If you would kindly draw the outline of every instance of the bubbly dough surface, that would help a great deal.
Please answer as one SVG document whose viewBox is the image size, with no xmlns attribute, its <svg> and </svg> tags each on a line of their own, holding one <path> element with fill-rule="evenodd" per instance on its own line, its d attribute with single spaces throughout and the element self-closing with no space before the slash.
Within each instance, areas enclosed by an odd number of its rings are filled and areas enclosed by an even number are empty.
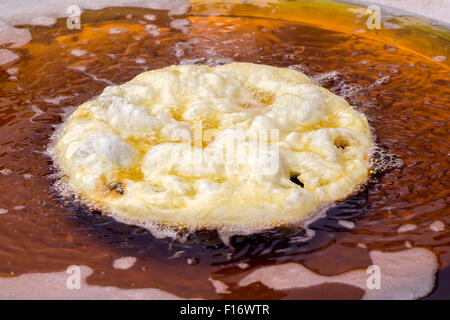
<svg viewBox="0 0 450 320">
<path fill-rule="evenodd" d="M 188 65 L 178 65 L 142 73 L 124 85 L 107 87 L 100 96 L 79 106 L 66 123 L 54 146 L 57 161 L 66 176 L 71 188 L 93 205 L 123 221 L 144 225 L 148 223 L 196 228 L 235 227 L 263 228 L 300 221 L 326 205 L 350 196 L 369 177 L 370 155 L 372 139 L 366 118 L 343 99 L 324 88 L 313 84 L 306 75 L 293 70 L 249 63 L 232 63 L 215 67 Z"/>
</svg>

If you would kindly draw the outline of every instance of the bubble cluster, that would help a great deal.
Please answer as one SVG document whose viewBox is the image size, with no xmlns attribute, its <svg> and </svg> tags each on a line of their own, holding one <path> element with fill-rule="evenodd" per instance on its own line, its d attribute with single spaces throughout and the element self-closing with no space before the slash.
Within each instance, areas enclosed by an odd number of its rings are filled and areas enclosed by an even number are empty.
<svg viewBox="0 0 450 320">
<path fill-rule="evenodd" d="M 386 148 L 376 144 L 372 147 L 370 159 L 371 159 L 371 167 L 372 171 L 376 174 L 381 174 L 388 171 L 401 168 L 404 164 L 403 160 L 393 153 Z"/>
</svg>

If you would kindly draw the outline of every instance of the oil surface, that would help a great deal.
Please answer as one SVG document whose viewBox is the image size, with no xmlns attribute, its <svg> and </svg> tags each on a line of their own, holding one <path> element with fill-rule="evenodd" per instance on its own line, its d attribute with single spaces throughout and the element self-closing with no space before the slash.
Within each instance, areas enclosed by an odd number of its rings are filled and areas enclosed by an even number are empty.
<svg viewBox="0 0 450 320">
<path fill-rule="evenodd" d="M 362 290 L 344 285 L 328 284 L 309 290 L 273 290 L 260 283 L 239 287 L 238 281 L 259 266 L 298 261 L 309 269 L 324 275 L 333 275 L 370 265 L 369 250 L 398 251 L 410 246 L 430 248 L 439 258 L 440 270 L 437 286 L 431 297 L 449 298 L 450 233 L 449 196 L 449 71 L 447 62 L 436 61 L 405 46 L 405 40 L 386 43 L 387 36 L 379 38 L 366 36 L 370 32 L 333 31 L 319 19 L 314 24 L 284 20 L 278 17 L 252 17 L 252 13 L 267 9 L 239 4 L 228 8 L 228 14 L 209 15 L 214 8 L 200 5 L 184 16 L 170 17 L 166 11 L 130 8 L 109 8 L 97 11 L 87 11 L 82 15 L 82 30 L 67 30 L 64 18 L 52 27 L 31 27 L 33 41 L 13 51 L 20 56 L 19 60 L 0 70 L 0 209 L 0 277 L 14 277 L 24 273 L 62 271 L 70 265 L 87 265 L 95 271 L 86 281 L 91 284 L 124 288 L 159 288 L 184 298 L 361 298 Z M 215 232 L 200 232 L 189 236 L 182 242 L 169 239 L 157 239 L 144 229 L 119 223 L 110 218 L 75 204 L 70 197 L 62 197 L 53 187 L 55 181 L 51 158 L 45 152 L 56 129 L 79 104 L 96 96 L 108 85 L 124 83 L 144 71 L 181 63 L 217 64 L 232 61 L 243 61 L 297 69 L 306 73 L 318 83 L 344 97 L 359 110 L 365 113 L 376 133 L 379 146 L 391 153 L 381 152 L 382 163 L 401 160 L 402 166 L 392 166 L 380 171 L 363 191 L 326 212 L 326 216 L 312 223 L 310 227 L 316 235 L 304 242 L 305 230 L 279 229 L 260 234 L 231 237 L 229 246 L 224 245 Z M 128 270 L 113 269 L 113 260 L 124 256 L 137 257 L 136 263 Z M 220 280 L 228 286 L 227 293 L 216 293 L 209 278 Z M 415 226 L 415 230 L 399 233 L 399 228 L 407 224 Z M 444 222 L 444 228 L 437 230 L 429 226 L 436 221 Z M 339 220 L 353 221 L 354 228 L 343 227 Z M 353 20 L 348 20 L 349 30 L 355 29 Z"/>
</svg>

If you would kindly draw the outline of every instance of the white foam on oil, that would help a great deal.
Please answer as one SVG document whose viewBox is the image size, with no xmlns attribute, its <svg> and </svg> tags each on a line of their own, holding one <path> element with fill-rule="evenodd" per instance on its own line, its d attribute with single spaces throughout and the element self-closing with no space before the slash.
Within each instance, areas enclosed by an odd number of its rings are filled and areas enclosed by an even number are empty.
<svg viewBox="0 0 450 320">
<path fill-rule="evenodd" d="M 422 248 L 414 248 L 402 251 L 387 253 L 376 251 L 371 251 L 370 256 L 373 264 L 379 267 L 381 271 L 380 284 L 380 289 L 369 289 L 367 284 L 369 278 L 372 274 L 363 269 L 359 269 L 332 276 L 324 276 L 316 273 L 297 263 L 288 263 L 262 267 L 257 269 L 245 277 L 239 282 L 239 286 L 246 286 L 252 283 L 259 281 L 268 287 L 277 290 L 282 290 L 298 288 L 306 288 L 328 283 L 338 283 L 350 285 L 361 288 L 365 291 L 363 299 L 417 299 L 428 295 L 433 289 L 435 282 L 435 275 L 438 269 L 438 259 L 430 250 Z"/>
<path fill-rule="evenodd" d="M 187 264 L 192 265 L 194 265 L 198 264 L 199 260 L 196 258 L 194 258 L 190 257 L 186 259 Z"/>
<path fill-rule="evenodd" d="M 371 168 L 374 172 L 378 173 L 382 173 L 394 169 L 398 169 L 402 167 L 404 163 L 402 159 L 387 149 L 380 146 L 376 144 L 372 148 L 370 157 L 371 159 Z"/>
<path fill-rule="evenodd" d="M 7 168 L 3 169 L 0 170 L 0 175 L 2 175 L 7 176 L 12 174 L 12 170 Z"/>
<path fill-rule="evenodd" d="M 58 105 L 65 99 L 71 97 L 69 96 L 65 96 L 61 95 L 53 98 L 44 98 L 43 100 L 47 103 Z"/>
<path fill-rule="evenodd" d="M 295 243 L 306 242 L 312 239 L 315 235 L 315 231 L 309 227 L 315 221 L 325 217 L 328 210 L 332 207 L 336 205 L 335 203 L 330 203 L 319 207 L 317 211 L 310 214 L 306 217 L 302 217 L 286 226 L 299 229 L 302 228 L 305 230 L 305 234 L 303 236 L 290 238 L 289 240 L 291 243 Z M 267 230 L 267 226 L 263 225 L 259 226 L 256 225 L 251 227 L 246 227 L 244 228 L 239 226 L 229 227 L 221 227 L 216 230 L 221 240 L 225 245 L 230 247 L 232 246 L 230 241 L 233 236 L 247 236 L 256 233 L 262 232 Z M 193 229 L 186 232 L 193 232 L 197 230 L 197 229 Z"/>
<path fill-rule="evenodd" d="M 12 25 L 5 21 L 0 18 L 0 45 L 4 45 L 9 44 L 9 47 L 14 48 L 23 46 L 31 40 L 31 34 L 28 29 L 18 28 L 13 27 Z M 0 9 L 2 6 L 0 3 Z"/>
<path fill-rule="evenodd" d="M 5 71 L 10 75 L 13 75 L 17 73 L 18 72 L 18 68 L 10 68 Z"/>
<path fill-rule="evenodd" d="M 147 21 L 152 21 L 156 20 L 156 16 L 154 15 L 144 15 L 144 17 L 143 15 L 144 19 L 149 20 Z"/>
<path fill-rule="evenodd" d="M 0 208 L 0 215 L 3 214 L 9 213 L 8 212 L 8 210 L 6 209 Z"/>
<path fill-rule="evenodd" d="M 390 76 L 383 76 L 378 78 L 372 83 L 364 87 L 350 83 L 346 80 L 345 76 L 342 72 L 336 71 L 332 71 L 313 75 L 311 78 L 314 83 L 321 86 L 330 87 L 331 91 L 336 93 L 340 96 L 346 99 L 353 97 L 359 94 L 365 90 L 369 90 L 374 89 L 382 85 L 386 84 L 390 82 L 391 78 Z M 306 73 L 308 72 L 308 68 L 302 65 L 290 65 L 288 68 Z"/>
<path fill-rule="evenodd" d="M 170 26 L 175 29 L 179 30 L 183 33 L 185 34 L 189 33 L 190 30 L 188 26 L 189 26 L 190 22 L 188 19 L 175 19 L 170 22 Z"/>
<path fill-rule="evenodd" d="M 94 1 L 88 0 L 22 0 L 19 2 L 16 0 L 2 0 L 0 3 L 0 46 L 7 46 L 10 48 L 16 48 L 21 47 L 28 43 L 32 38 L 30 30 L 26 27 L 17 28 L 13 26 L 22 25 L 53 26 L 58 18 L 66 18 L 73 14 L 73 10 L 68 10 L 74 6 L 79 7 L 82 14 L 83 9 L 94 10 L 98 10 L 110 7 L 118 7 L 122 6 L 131 7 L 137 7 L 160 10 L 168 10 L 169 15 L 181 15 L 187 12 L 190 6 L 187 0 L 175 0 L 171 1 L 161 0 L 98 0 Z M 0 53 L 0 65 L 9 63 L 15 61 L 18 56 L 13 56 L 11 52 L 3 51 L 7 49 L 3 49 Z M 81 23 L 83 23 L 82 16 L 81 17 Z"/>
<path fill-rule="evenodd" d="M 126 28 L 121 27 L 118 27 L 114 28 L 110 28 L 108 31 L 109 34 L 111 35 L 124 33 L 128 31 L 128 29 Z"/>
<path fill-rule="evenodd" d="M 437 220 L 432 223 L 431 222 L 430 226 L 429 226 L 432 231 L 437 232 L 441 232 L 446 230 L 446 224 L 443 222 L 439 220 Z"/>
<path fill-rule="evenodd" d="M 137 259 L 134 257 L 122 257 L 113 261 L 113 267 L 114 269 L 118 269 L 125 270 L 130 268 L 136 263 Z"/>
<path fill-rule="evenodd" d="M 323 73 L 312 76 L 311 78 L 314 83 L 321 86 L 326 86 L 331 83 L 332 85 L 332 91 L 335 92 L 337 91 L 339 93 L 338 95 L 346 99 L 350 98 L 350 97 L 354 96 L 364 89 L 361 87 L 347 82 L 344 77 L 342 73 L 337 71 L 331 71 L 329 72 Z M 294 65 L 289 67 L 293 69 L 299 68 L 299 65 Z"/>
<path fill-rule="evenodd" d="M 52 17 L 42 16 L 38 16 L 33 18 L 32 19 L 30 22 L 31 25 L 46 26 L 51 26 L 55 24 L 56 22 L 56 18 Z"/>
<path fill-rule="evenodd" d="M 31 105 L 31 108 L 34 113 L 33 116 L 30 117 L 29 120 L 32 123 L 36 123 L 36 122 L 35 118 L 45 113 L 44 111 L 37 106 L 35 105 Z"/>
<path fill-rule="evenodd" d="M 118 7 L 122 6 L 131 7 L 137 7 L 160 10 L 168 10 L 170 15 L 180 15 L 186 13 L 189 7 L 189 3 L 184 0 L 174 0 L 170 1 L 162 0 L 98 0 L 94 1 L 90 0 L 21 0 L 19 4 L 17 0 L 2 0 L 0 7 L 0 19 L 5 21 L 12 25 L 23 25 L 30 24 L 34 17 L 45 17 L 50 24 L 52 19 L 67 17 L 72 13 L 68 12 L 68 7 L 74 5 L 78 6 L 82 9 L 93 10 L 99 10 L 108 7 Z"/>
<path fill-rule="evenodd" d="M 41 273 L 24 274 L 17 277 L 0 278 L 0 300 L 11 299 L 23 299 L 40 300 L 44 299 L 65 300 L 96 300 L 101 299 L 110 300 L 114 299 L 127 300 L 152 300 L 181 299 L 180 297 L 165 291 L 156 288 L 136 289 L 122 289 L 110 286 L 103 286 L 89 285 L 86 281 L 87 277 L 93 273 L 92 269 L 86 266 L 80 266 L 80 272 L 81 278 L 80 285 L 80 289 L 68 289 L 74 287 L 66 285 L 71 283 L 70 278 L 74 274 L 69 274 L 65 272 Z"/>
<path fill-rule="evenodd" d="M 86 55 L 88 52 L 86 50 L 80 49 L 74 49 L 72 50 L 71 50 L 70 54 L 74 56 L 80 57 Z"/>
<path fill-rule="evenodd" d="M 445 56 L 436 56 L 431 59 L 432 60 L 436 62 L 443 62 L 447 60 L 447 57 Z"/>
<path fill-rule="evenodd" d="M 214 67 L 220 65 L 228 64 L 233 62 L 233 60 L 226 58 L 209 58 L 204 57 L 204 58 L 183 59 L 179 63 L 181 64 L 204 65 L 209 65 L 207 66 Z"/>
<path fill-rule="evenodd" d="M 351 221 L 345 220 L 338 220 L 339 225 L 343 226 L 345 228 L 349 229 L 353 229 L 355 227 L 355 223 Z"/>
<path fill-rule="evenodd" d="M 218 294 L 227 294 L 232 293 L 227 289 L 229 289 L 228 285 L 222 281 L 220 280 L 212 279 L 214 278 L 210 277 L 208 279 L 212 284 L 215 289 L 215 292 Z"/>
<path fill-rule="evenodd" d="M 18 55 L 7 49 L 0 49 L 0 65 L 6 65 L 14 62 L 18 60 L 19 60 L 20 57 Z"/>
<path fill-rule="evenodd" d="M 417 229 L 417 225 L 413 224 L 403 224 L 405 225 L 401 225 L 397 230 L 398 233 L 404 233 L 412 231 L 416 229 Z"/>
<path fill-rule="evenodd" d="M 160 32 L 157 26 L 152 24 L 148 24 L 144 26 L 146 27 L 145 28 L 146 32 L 155 37 L 159 36 L 160 34 Z"/>
<path fill-rule="evenodd" d="M 238 263 L 237 266 L 242 269 L 247 269 L 249 266 L 249 264 L 244 262 L 240 262 L 242 263 Z"/>
<path fill-rule="evenodd" d="M 183 256 L 184 252 L 185 254 L 185 250 L 178 250 L 180 251 L 176 251 L 172 256 L 168 257 L 168 259 L 175 259 L 180 257 Z"/>
</svg>

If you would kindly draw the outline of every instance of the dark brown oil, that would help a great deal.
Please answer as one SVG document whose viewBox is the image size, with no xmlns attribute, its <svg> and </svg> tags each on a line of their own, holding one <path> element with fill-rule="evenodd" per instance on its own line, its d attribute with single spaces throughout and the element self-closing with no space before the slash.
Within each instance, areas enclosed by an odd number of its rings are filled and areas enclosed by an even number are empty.
<svg viewBox="0 0 450 320">
<path fill-rule="evenodd" d="M 450 225 L 449 204 L 449 74 L 448 61 L 440 63 L 429 58 L 449 51 L 447 39 L 437 39 L 434 45 L 424 36 L 422 53 L 420 43 L 399 36 L 406 30 L 356 33 L 351 31 L 360 28 L 353 21 L 326 23 L 318 16 L 308 16 L 303 10 L 295 13 L 286 9 L 287 21 L 273 13 L 273 7 L 259 7 L 242 4 L 226 7 L 199 4 L 182 18 L 191 21 L 186 30 L 172 29 L 167 11 L 132 8 L 110 8 L 98 11 L 87 11 L 82 15 L 82 30 L 67 30 L 64 18 L 52 27 L 30 27 L 34 39 L 28 44 L 13 51 L 22 58 L 0 70 L 0 169 L 9 169 L 0 176 L 0 207 L 9 211 L 0 216 L 0 276 L 12 277 L 31 272 L 64 271 L 68 265 L 88 265 L 95 271 L 88 279 L 89 284 L 127 288 L 159 288 L 182 297 L 225 298 L 360 298 L 363 291 L 346 285 L 328 284 L 312 289 L 276 291 L 259 283 L 240 288 L 236 283 L 257 266 L 297 261 L 322 275 L 333 275 L 371 264 L 367 250 L 397 251 L 405 249 L 405 240 L 414 246 L 430 248 L 439 257 L 440 269 L 437 286 L 431 297 L 449 298 L 450 233 L 448 228 L 442 232 L 432 231 L 428 226 L 437 219 Z M 291 240 L 305 235 L 305 230 L 280 229 L 254 235 L 231 237 L 231 247 L 223 245 L 215 232 L 200 232 L 190 236 L 184 243 L 170 239 L 156 239 L 144 229 L 119 223 L 108 217 L 81 207 L 54 191 L 52 161 L 45 151 L 56 128 L 77 105 L 98 95 L 107 85 L 124 83 L 144 71 L 186 62 L 216 64 L 229 61 L 244 61 L 299 69 L 346 99 L 367 116 L 377 135 L 377 143 L 403 161 L 402 167 L 393 167 L 378 174 L 365 190 L 329 210 L 326 216 L 311 224 L 316 236 L 304 243 Z M 123 256 L 137 256 L 137 263 L 129 270 L 112 269 L 112 260 Z M 209 277 L 221 280 L 229 286 L 231 294 L 216 294 Z M 417 224 L 418 229 L 401 235 L 396 230 L 405 223 Z M 154 37 L 145 30 L 145 23 L 157 24 L 160 34 Z M 354 221 L 356 227 L 349 231 L 338 224 L 339 219 Z M 86 50 L 87 54 L 79 57 L 69 54 L 74 49 Z M 124 33 L 108 34 L 109 28 L 126 28 Z M 154 14 L 157 20 L 144 22 L 144 14 Z M 19 68 L 13 78 L 4 71 L 9 68 Z M 302 17 L 302 11 L 309 21 L 293 21 L 292 16 Z M 250 268 L 244 270 L 236 266 L 244 261 Z M 335 29 L 329 24 L 337 23 L 343 28 Z M 362 242 L 368 249 L 358 247 Z"/>
</svg>

